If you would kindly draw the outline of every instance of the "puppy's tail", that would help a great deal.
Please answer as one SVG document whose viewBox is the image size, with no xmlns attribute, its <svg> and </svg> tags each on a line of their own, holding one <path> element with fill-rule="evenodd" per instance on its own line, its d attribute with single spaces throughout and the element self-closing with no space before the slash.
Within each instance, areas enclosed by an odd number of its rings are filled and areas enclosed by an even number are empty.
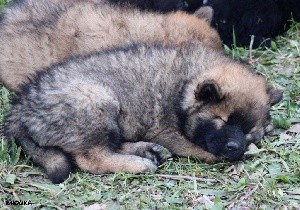
<svg viewBox="0 0 300 210">
<path fill-rule="evenodd" d="M 71 155 L 67 153 L 61 149 L 57 147 L 46 147 L 40 146 L 35 142 L 33 140 L 28 134 L 27 130 L 19 123 L 15 124 L 6 122 L 5 127 L 5 136 L 9 139 L 15 138 L 18 145 L 21 146 L 25 153 L 31 158 L 33 162 L 41 166 L 45 170 L 51 181 L 55 184 L 60 183 L 67 179 L 70 173 L 74 170 L 75 166 L 74 162 L 72 159 Z"/>
</svg>

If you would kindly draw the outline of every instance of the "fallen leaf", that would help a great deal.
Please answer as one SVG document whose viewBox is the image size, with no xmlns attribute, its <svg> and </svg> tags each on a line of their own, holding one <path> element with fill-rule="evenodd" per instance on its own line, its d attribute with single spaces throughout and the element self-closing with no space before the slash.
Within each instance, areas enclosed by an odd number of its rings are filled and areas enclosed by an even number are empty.
<svg viewBox="0 0 300 210">
<path fill-rule="evenodd" d="M 85 207 L 84 206 L 84 210 L 106 210 L 107 208 L 107 204 L 95 204 Z"/>
<path fill-rule="evenodd" d="M 258 147 L 253 143 L 252 143 L 248 146 L 247 150 L 250 151 L 254 151 L 258 150 Z"/>
<path fill-rule="evenodd" d="M 209 196 L 203 195 L 203 196 L 199 203 L 203 204 L 207 207 L 211 207 L 214 203 L 213 202 Z"/>
<path fill-rule="evenodd" d="M 293 133 L 300 133 L 300 124 L 295 124 L 291 126 L 292 127 L 287 130 L 287 131 Z"/>
<path fill-rule="evenodd" d="M 251 143 L 247 148 L 247 151 L 245 152 L 245 156 L 252 156 L 260 153 L 261 152 L 266 151 L 266 149 L 258 149 L 258 148 L 255 144 Z"/>
<path fill-rule="evenodd" d="M 9 174 L 8 176 L 7 174 L 6 181 L 5 179 L 6 183 L 13 184 L 14 184 L 14 183 L 16 179 L 16 175 L 14 174 Z"/>
<path fill-rule="evenodd" d="M 289 135 L 285 133 L 281 133 L 280 136 L 280 140 L 288 140 L 292 139 L 292 136 Z"/>
</svg>

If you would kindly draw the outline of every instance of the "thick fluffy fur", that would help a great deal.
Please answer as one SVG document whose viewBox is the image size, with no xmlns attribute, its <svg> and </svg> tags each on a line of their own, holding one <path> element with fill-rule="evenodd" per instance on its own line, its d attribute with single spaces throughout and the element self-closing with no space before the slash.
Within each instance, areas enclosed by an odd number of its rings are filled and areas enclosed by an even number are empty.
<svg viewBox="0 0 300 210">
<path fill-rule="evenodd" d="M 42 68 L 71 56 L 88 53 L 97 50 L 119 46 L 130 43 L 159 43 L 169 45 L 178 45 L 188 42 L 195 44 L 202 44 L 214 48 L 221 48 L 222 44 L 216 31 L 212 29 L 206 19 L 200 19 L 193 15 L 190 15 L 180 12 L 171 13 L 166 15 L 142 12 L 138 10 L 113 6 L 107 3 L 103 0 L 69 0 L 60 1 L 56 0 L 22 0 L 21 2 L 17 2 L 4 11 L 3 17 L 0 27 L 0 78 L 4 85 L 10 89 L 14 90 L 30 76 Z"/>
<path fill-rule="evenodd" d="M 168 1 L 160 0 L 145 0 L 146 4 L 141 5 L 140 3 L 145 1 L 125 0 L 109 0 L 112 2 L 121 2 L 131 4 L 143 9 L 153 10 L 162 12 L 178 10 L 193 12 L 203 6 L 210 6 L 214 11 L 212 22 L 212 24 L 218 31 L 223 42 L 230 47 L 235 44 L 239 46 L 245 46 L 249 47 L 251 42 L 251 35 L 254 35 L 252 47 L 267 46 L 271 45 L 270 38 L 273 38 L 288 29 L 292 18 L 297 21 L 300 21 L 300 0 L 202 0 L 186 0 L 183 5 L 181 0 Z M 233 33 L 236 38 L 235 43 L 234 42 Z"/>
<path fill-rule="evenodd" d="M 57 183 L 63 181 L 72 170 L 72 159 L 79 168 L 94 173 L 125 171 L 135 173 L 156 170 L 158 164 L 170 155 L 167 149 L 173 154 L 181 156 L 192 156 L 208 162 L 223 159 L 231 161 L 239 160 L 243 155 L 248 142 L 246 141 L 247 135 L 254 133 L 268 123 L 270 106 L 281 99 L 281 92 L 274 89 L 267 89 L 265 78 L 250 71 L 243 66 L 208 48 L 192 45 L 172 47 L 141 45 L 118 49 L 76 58 L 49 68 L 39 73 L 33 81 L 23 86 L 12 104 L 12 108 L 6 123 L 6 135 L 10 138 L 14 137 L 28 155 L 32 157 L 33 161 L 43 167 L 53 182 Z"/>
</svg>

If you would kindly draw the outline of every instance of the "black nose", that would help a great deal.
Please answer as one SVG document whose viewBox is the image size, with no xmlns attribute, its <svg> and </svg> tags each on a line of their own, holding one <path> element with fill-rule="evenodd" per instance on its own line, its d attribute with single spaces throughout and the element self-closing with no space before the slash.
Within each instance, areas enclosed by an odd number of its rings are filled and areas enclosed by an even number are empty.
<svg viewBox="0 0 300 210">
<path fill-rule="evenodd" d="M 226 149 L 229 151 L 233 151 L 233 152 L 238 150 L 239 148 L 239 144 L 237 142 L 233 141 L 229 141 L 226 145 Z"/>
</svg>

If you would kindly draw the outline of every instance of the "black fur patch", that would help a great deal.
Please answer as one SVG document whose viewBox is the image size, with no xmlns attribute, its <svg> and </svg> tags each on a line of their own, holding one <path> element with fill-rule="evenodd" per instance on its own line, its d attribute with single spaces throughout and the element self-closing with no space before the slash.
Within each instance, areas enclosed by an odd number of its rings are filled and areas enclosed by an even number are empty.
<svg viewBox="0 0 300 210">
<path fill-rule="evenodd" d="M 204 149 L 207 150 L 207 145 L 206 141 L 205 136 L 215 133 L 216 131 L 215 125 L 210 121 L 206 120 L 206 121 L 199 122 L 194 134 L 194 138 L 195 137 L 192 141 L 199 146 Z"/>
<path fill-rule="evenodd" d="M 230 125 L 239 126 L 242 130 L 244 134 L 245 134 L 249 133 L 251 129 L 255 126 L 256 120 L 256 119 L 252 118 L 254 117 L 244 111 L 236 111 L 230 115 L 228 119 L 227 124 Z"/>
<path fill-rule="evenodd" d="M 176 99 L 174 102 L 174 108 L 178 121 L 178 125 L 181 130 L 182 133 L 185 133 L 185 126 L 187 119 L 186 113 L 182 110 L 181 102 L 183 101 L 184 97 L 184 88 L 187 82 L 187 81 L 183 83 L 181 88 L 177 88 L 180 89 L 180 90 Z"/>
<path fill-rule="evenodd" d="M 217 156 L 222 159 L 229 161 L 235 161 L 240 159 L 243 155 L 246 147 L 246 143 L 245 136 L 239 126 L 228 125 L 224 125 L 221 129 L 217 129 L 212 122 L 207 120 L 208 121 L 203 121 L 199 123 L 195 131 L 193 142 L 205 150 Z M 229 143 L 233 143 L 237 146 L 236 150 L 231 150 L 228 146 Z"/>
<path fill-rule="evenodd" d="M 205 6 L 212 6 L 214 13 L 212 24 L 218 31 L 224 43 L 230 47 L 233 43 L 239 46 L 249 46 L 251 41 L 251 35 L 254 35 L 253 47 L 256 48 L 260 46 L 269 46 L 271 42 L 268 40 L 284 32 L 290 24 L 291 14 L 299 21 L 300 11 L 300 0 L 246 0 L 242 1 L 238 0 L 209 0 Z M 234 43 L 233 33 L 236 38 L 236 43 Z"/>
<path fill-rule="evenodd" d="M 117 4 L 124 6 L 133 6 L 143 10 L 146 10 L 159 11 L 164 13 L 173 11 L 178 10 L 186 10 L 186 8 L 185 1 L 183 0 L 109 0 L 109 2 Z"/>
<path fill-rule="evenodd" d="M 205 104 L 217 103 L 221 101 L 222 99 L 221 91 L 220 90 L 219 86 L 215 83 L 211 81 L 200 85 L 198 85 L 195 95 L 196 100 L 201 101 Z"/>
</svg>

